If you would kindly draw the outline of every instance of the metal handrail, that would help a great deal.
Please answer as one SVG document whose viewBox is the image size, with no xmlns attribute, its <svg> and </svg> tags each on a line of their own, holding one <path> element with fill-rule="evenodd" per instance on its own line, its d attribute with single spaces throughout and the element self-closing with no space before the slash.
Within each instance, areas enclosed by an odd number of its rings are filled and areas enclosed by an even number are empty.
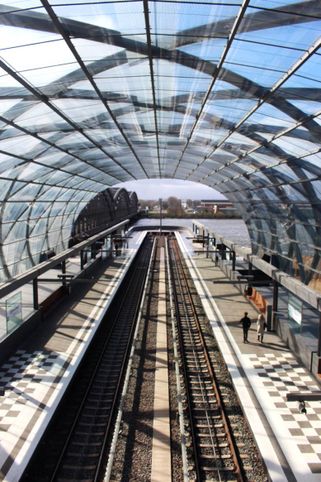
<svg viewBox="0 0 321 482">
<path fill-rule="evenodd" d="M 81 242 L 75 246 L 64 251 L 46 261 L 41 263 L 22 274 L 5 283 L 0 286 L 0 298 L 4 297 L 22 286 L 38 277 L 50 269 L 54 268 L 58 264 L 64 261 L 74 255 L 77 254 L 82 250 L 96 241 L 106 236 L 127 224 L 131 220 L 127 219 Z"/>
</svg>

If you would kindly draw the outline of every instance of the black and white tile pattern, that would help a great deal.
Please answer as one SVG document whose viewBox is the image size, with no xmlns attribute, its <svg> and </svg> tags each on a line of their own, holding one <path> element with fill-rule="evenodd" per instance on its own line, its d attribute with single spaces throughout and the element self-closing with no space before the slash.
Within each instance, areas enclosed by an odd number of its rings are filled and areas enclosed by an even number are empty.
<svg viewBox="0 0 321 482">
<path fill-rule="evenodd" d="M 305 401 L 307 413 L 301 413 L 298 406 L 298 402 L 288 402 L 286 397 L 289 392 L 309 393 L 313 391 L 320 391 L 320 387 L 310 373 L 300 365 L 291 353 L 286 352 L 279 355 L 272 354 L 256 355 L 258 354 L 243 355 L 247 360 L 248 367 L 252 369 L 252 376 L 257 376 L 257 390 L 264 396 L 266 409 L 270 407 L 269 419 L 274 419 L 274 424 L 278 426 L 278 438 L 284 446 L 289 448 L 286 454 L 291 466 L 300 459 L 301 470 L 305 481 L 314 480 L 321 480 L 321 401 Z"/>
</svg>

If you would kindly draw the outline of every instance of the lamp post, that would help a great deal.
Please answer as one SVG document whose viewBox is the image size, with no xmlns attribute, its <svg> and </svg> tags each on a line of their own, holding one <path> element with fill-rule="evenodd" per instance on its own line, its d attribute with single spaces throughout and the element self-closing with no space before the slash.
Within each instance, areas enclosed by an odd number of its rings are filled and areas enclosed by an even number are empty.
<svg viewBox="0 0 321 482">
<path fill-rule="evenodd" d="M 162 231 L 162 198 L 159 199 L 160 211 L 160 234 Z"/>
</svg>

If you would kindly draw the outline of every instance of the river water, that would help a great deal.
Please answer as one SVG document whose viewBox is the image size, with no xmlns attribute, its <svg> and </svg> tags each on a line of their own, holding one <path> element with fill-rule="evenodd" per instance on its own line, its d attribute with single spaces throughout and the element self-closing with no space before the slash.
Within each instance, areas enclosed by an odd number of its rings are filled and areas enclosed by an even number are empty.
<svg viewBox="0 0 321 482">
<path fill-rule="evenodd" d="M 241 219 L 197 219 L 196 221 L 204 225 L 212 231 L 228 240 L 232 241 L 241 246 L 249 247 L 251 246 L 247 228 L 243 220 Z M 184 227 L 192 230 L 193 219 L 186 219 L 164 218 L 162 221 L 162 227 L 171 226 L 175 225 Z M 158 219 L 145 218 L 138 221 L 138 225 L 154 226 L 160 224 Z"/>
</svg>

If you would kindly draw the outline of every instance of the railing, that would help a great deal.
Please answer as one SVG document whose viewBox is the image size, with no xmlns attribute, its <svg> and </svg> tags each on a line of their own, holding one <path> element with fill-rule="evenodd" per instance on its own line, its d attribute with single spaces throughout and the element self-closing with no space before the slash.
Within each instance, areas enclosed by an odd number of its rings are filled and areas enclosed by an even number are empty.
<svg viewBox="0 0 321 482">
<path fill-rule="evenodd" d="M 7 282 L 1 285 L 0 286 L 0 299 L 38 277 L 42 274 L 51 269 L 55 268 L 58 264 L 63 263 L 67 259 L 78 254 L 93 243 L 107 236 L 116 230 L 126 225 L 130 221 L 127 219 L 122 222 L 115 225 L 81 242 L 75 246 L 66 250 L 50 259 L 39 264 L 33 268 Z"/>
</svg>

